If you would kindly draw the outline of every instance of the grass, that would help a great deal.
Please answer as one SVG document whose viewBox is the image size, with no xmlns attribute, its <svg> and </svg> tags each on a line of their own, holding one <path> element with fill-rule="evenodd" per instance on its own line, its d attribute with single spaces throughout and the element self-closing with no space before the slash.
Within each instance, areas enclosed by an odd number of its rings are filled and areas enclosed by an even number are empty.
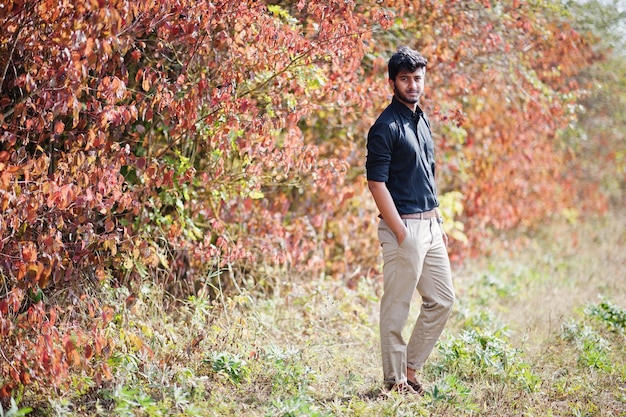
<svg viewBox="0 0 626 417">
<path fill-rule="evenodd" d="M 340 277 L 319 277 L 296 283 L 286 278 L 271 297 L 242 291 L 218 304 L 201 292 L 165 312 L 162 306 L 174 304 L 159 288 L 146 281 L 136 288 L 137 303 L 122 308 L 108 330 L 116 343 L 116 352 L 109 362 L 114 377 L 100 386 L 79 374 L 73 376 L 71 389 L 24 392 L 20 402 L 0 416 L 27 414 L 33 416 L 363 416 L 626 416 L 626 254 L 622 249 L 626 240 L 626 223 L 618 214 L 597 222 L 549 229 L 522 250 L 506 252 L 500 249 L 487 259 L 474 260 L 454 269 L 458 301 L 442 338 L 421 376 L 429 390 L 421 400 L 382 392 L 378 334 L 378 303 L 382 288 L 381 280 L 360 281 L 354 290 L 342 285 Z M 102 296 L 112 305 L 124 306 L 128 291 L 104 287 Z M 411 314 L 413 321 L 418 311 L 416 298 Z"/>
</svg>

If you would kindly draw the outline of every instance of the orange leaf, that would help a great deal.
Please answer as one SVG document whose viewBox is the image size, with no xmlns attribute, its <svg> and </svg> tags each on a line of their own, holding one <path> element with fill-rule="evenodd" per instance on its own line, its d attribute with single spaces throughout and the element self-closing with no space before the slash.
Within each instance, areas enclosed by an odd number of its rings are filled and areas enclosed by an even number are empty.
<svg viewBox="0 0 626 417">
<path fill-rule="evenodd" d="M 95 274 L 99 282 L 103 282 L 107 277 L 107 276 L 104 269 L 103 268 L 99 266 L 96 270 Z"/>
<path fill-rule="evenodd" d="M 37 251 L 33 243 L 31 241 L 22 248 L 22 257 L 25 262 L 35 262 L 37 259 Z"/>
<path fill-rule="evenodd" d="M 7 208 L 9 204 L 9 199 L 8 195 L 4 195 L 2 199 L 1 201 L 0 199 L 0 211 L 4 212 Z M 0 165 L 0 170 L 1 168 L 1 163 Z"/>
<path fill-rule="evenodd" d="M 56 325 L 57 315 L 56 309 L 52 308 L 49 312 L 49 321 L 52 326 Z"/>
<path fill-rule="evenodd" d="M 6 400 L 7 399 L 11 397 L 12 397 L 14 388 L 16 381 L 12 381 L 5 384 L 0 389 L 0 399 Z"/>
<path fill-rule="evenodd" d="M 108 380 L 112 378 L 112 375 L 109 367 L 108 364 L 104 363 L 102 363 L 101 366 L 102 374 L 104 377 L 104 378 Z"/>
<path fill-rule="evenodd" d="M 27 385 L 31 383 L 31 381 L 30 374 L 26 371 L 22 371 L 20 375 L 20 380 L 23 385 Z"/>
<path fill-rule="evenodd" d="M 146 92 L 150 90 L 151 84 L 150 80 L 148 77 L 144 77 L 143 81 L 142 82 L 142 87 Z"/>
<path fill-rule="evenodd" d="M 81 357 L 79 353 L 75 348 L 71 353 L 71 358 L 73 361 L 74 366 L 79 366 L 81 363 Z"/>
<path fill-rule="evenodd" d="M 105 230 L 107 233 L 111 233 L 115 228 L 115 224 L 111 219 L 107 219 L 104 226 L 105 226 Z"/>
<path fill-rule="evenodd" d="M 62 121 L 58 120 L 55 123 L 54 128 L 54 132 L 55 134 L 59 134 L 63 133 L 64 129 L 65 129 L 65 125 Z"/>
<path fill-rule="evenodd" d="M 106 341 L 104 337 L 103 337 L 99 334 L 97 334 L 94 339 L 95 349 L 97 354 L 100 354 L 102 351 L 105 345 Z"/>
</svg>

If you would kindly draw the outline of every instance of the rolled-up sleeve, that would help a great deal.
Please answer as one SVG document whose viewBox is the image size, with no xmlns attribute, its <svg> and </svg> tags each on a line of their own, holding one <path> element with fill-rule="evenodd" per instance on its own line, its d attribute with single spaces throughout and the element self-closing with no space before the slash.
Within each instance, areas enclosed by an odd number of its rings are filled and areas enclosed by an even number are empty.
<svg viewBox="0 0 626 417">
<path fill-rule="evenodd" d="M 389 170 L 392 154 L 391 131 L 390 126 L 386 123 L 376 123 L 371 128 L 368 134 L 367 141 L 366 172 L 366 176 L 367 180 L 385 182 L 389 179 Z"/>
</svg>

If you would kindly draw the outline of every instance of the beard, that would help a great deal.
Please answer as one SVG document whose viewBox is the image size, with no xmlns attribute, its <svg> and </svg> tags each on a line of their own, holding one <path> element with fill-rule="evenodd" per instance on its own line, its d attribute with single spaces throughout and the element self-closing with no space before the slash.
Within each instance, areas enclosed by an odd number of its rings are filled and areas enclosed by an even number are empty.
<svg viewBox="0 0 626 417">
<path fill-rule="evenodd" d="M 419 99 L 421 96 L 421 94 L 410 95 L 406 94 L 398 89 L 399 88 L 394 88 L 394 95 L 402 102 L 413 105 L 418 103 Z"/>
</svg>

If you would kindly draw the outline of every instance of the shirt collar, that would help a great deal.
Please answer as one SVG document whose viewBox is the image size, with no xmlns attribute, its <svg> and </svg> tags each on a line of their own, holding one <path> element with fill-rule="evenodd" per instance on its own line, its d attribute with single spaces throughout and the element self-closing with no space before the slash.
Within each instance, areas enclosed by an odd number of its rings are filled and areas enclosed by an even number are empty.
<svg viewBox="0 0 626 417">
<path fill-rule="evenodd" d="M 397 99 L 395 94 L 392 99 L 392 105 L 394 109 L 400 113 L 400 114 L 408 119 L 419 119 L 419 117 L 423 112 L 418 104 L 414 113 L 404 104 Z"/>
</svg>

